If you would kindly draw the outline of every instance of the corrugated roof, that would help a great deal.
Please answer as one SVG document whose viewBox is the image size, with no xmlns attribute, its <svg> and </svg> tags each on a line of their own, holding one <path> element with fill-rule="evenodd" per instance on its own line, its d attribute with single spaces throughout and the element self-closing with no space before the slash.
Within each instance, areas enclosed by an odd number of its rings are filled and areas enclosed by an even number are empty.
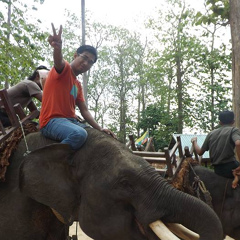
<svg viewBox="0 0 240 240">
<path fill-rule="evenodd" d="M 192 145 L 191 140 L 193 137 L 197 137 L 197 142 L 200 147 L 201 147 L 207 135 L 208 134 L 173 134 L 173 138 L 176 143 L 177 137 L 178 136 L 180 136 L 181 140 L 182 148 L 184 153 L 184 149 L 186 146 L 189 147 L 189 151 L 191 149 Z M 209 158 L 209 151 L 207 151 L 203 154 L 203 158 Z"/>
</svg>

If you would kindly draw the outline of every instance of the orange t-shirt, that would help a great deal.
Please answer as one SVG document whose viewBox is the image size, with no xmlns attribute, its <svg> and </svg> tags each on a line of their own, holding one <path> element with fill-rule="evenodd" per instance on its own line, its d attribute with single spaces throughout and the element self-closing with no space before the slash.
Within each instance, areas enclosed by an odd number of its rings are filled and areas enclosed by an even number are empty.
<svg viewBox="0 0 240 240">
<path fill-rule="evenodd" d="M 75 111 L 76 101 L 80 101 L 84 102 L 84 98 L 81 84 L 80 83 L 72 72 L 70 64 L 67 62 L 65 62 L 65 66 L 63 70 L 60 74 L 56 72 L 54 66 L 49 73 L 44 86 L 43 96 L 42 101 L 42 105 L 39 118 L 40 128 L 44 127 L 52 118 L 76 118 Z"/>
</svg>

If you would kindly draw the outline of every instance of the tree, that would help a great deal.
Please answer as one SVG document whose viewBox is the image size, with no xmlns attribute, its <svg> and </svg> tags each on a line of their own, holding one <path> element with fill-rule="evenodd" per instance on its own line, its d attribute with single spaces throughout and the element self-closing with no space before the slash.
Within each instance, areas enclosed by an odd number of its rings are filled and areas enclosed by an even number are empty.
<svg viewBox="0 0 240 240">
<path fill-rule="evenodd" d="M 102 123 L 102 126 L 106 125 L 104 122 L 105 117 L 104 117 L 108 110 L 108 105 L 107 103 L 109 99 L 110 85 L 110 84 L 112 77 L 111 70 L 108 66 L 109 59 L 108 54 L 108 50 L 106 47 L 102 47 L 98 52 L 98 53 L 101 57 L 101 61 L 98 61 L 97 67 L 93 70 L 88 83 L 88 87 L 90 90 L 88 95 L 89 97 L 89 109 L 93 111 L 94 113 L 94 117 L 97 121 Z"/>
<path fill-rule="evenodd" d="M 239 33 L 240 25 L 240 5 L 239 1 L 231 0 L 206 0 L 206 5 L 209 6 L 209 10 L 211 10 L 210 15 L 208 19 L 209 22 L 215 22 L 221 25 L 225 26 L 229 24 L 231 29 L 232 51 L 232 74 L 233 104 L 233 110 L 235 114 L 235 125 L 240 128 L 240 90 L 239 92 L 240 86 L 240 69 L 239 71 L 240 57 Z"/>
<path fill-rule="evenodd" d="M 170 115 L 166 113 L 166 108 L 164 108 L 159 102 L 152 104 L 148 105 L 146 109 L 141 113 L 141 119 L 138 125 L 139 128 L 146 130 L 149 129 L 150 135 L 154 140 L 154 145 L 156 149 L 157 150 L 161 149 L 161 150 L 165 148 L 163 147 L 168 147 L 169 142 L 172 135 L 177 129 L 177 122 L 175 116 L 174 118 L 174 114 Z"/>
<path fill-rule="evenodd" d="M 209 13 L 207 9 L 205 14 L 198 13 L 196 16 L 196 25 L 203 29 L 201 32 L 201 37 L 204 44 L 200 55 L 201 59 L 199 67 L 198 77 L 200 81 L 198 86 L 196 106 L 199 111 L 195 112 L 196 118 L 199 122 L 198 127 L 205 132 L 211 131 L 215 128 L 218 121 L 217 115 L 221 111 L 231 107 L 232 98 L 228 96 L 231 95 L 231 79 L 230 75 L 231 69 L 231 58 L 229 45 L 221 41 L 223 35 L 226 30 L 218 22 L 215 17 L 213 18 L 212 13 Z"/>
<path fill-rule="evenodd" d="M 1 81 L 1 86 L 7 88 L 11 85 L 15 84 L 19 81 L 27 76 L 31 72 L 35 69 L 38 62 L 44 60 L 44 54 L 41 53 L 41 49 L 46 45 L 45 41 L 47 34 L 40 30 L 39 21 L 34 22 L 33 18 L 31 18 L 31 23 L 29 23 L 29 17 L 31 16 L 28 10 L 28 6 L 20 1 L 2 0 L 0 2 L 1 7 L 7 12 L 2 11 L 0 15 L 1 22 L 0 31 L 0 58 L 1 68 L 0 70 L 2 78 Z M 36 6 L 32 6 L 33 11 L 36 10 Z M 41 3 L 44 1 L 40 1 Z"/>
<path fill-rule="evenodd" d="M 232 48 L 232 70 L 233 90 L 233 108 L 235 115 L 235 123 L 238 128 L 240 128 L 240 67 L 239 69 L 240 63 L 240 46 L 239 42 L 240 24 L 240 1 L 230 0 L 230 22 L 231 28 Z"/>
<path fill-rule="evenodd" d="M 98 118 L 107 111 L 109 115 L 109 119 L 107 119 L 113 123 L 115 129 L 118 129 L 118 138 L 123 142 L 127 141 L 126 140 L 127 133 L 131 132 L 135 121 L 136 116 L 135 103 L 132 105 L 137 97 L 137 92 L 139 81 L 139 72 L 143 69 L 138 65 L 143 61 L 141 60 L 144 56 L 144 48 L 141 44 L 140 37 L 135 33 L 130 33 L 127 29 L 113 26 L 94 23 L 89 31 L 89 38 L 91 42 L 98 46 L 99 58 L 94 67 L 94 72 L 89 79 L 89 98 L 91 99 L 90 106 L 91 110 L 98 111 Z M 108 99 L 108 111 L 106 108 L 106 99 Z M 103 112 L 99 106 L 103 107 L 104 111 Z"/>
<path fill-rule="evenodd" d="M 161 97 L 161 103 L 166 105 L 169 115 L 175 108 L 177 112 L 178 127 L 177 132 L 182 133 L 183 129 L 189 118 L 188 114 L 192 109 L 192 104 L 193 100 L 190 94 L 194 84 L 192 79 L 197 69 L 198 61 L 202 46 L 197 37 L 192 32 L 192 23 L 194 19 L 194 12 L 186 7 L 184 1 L 173 0 L 175 1 L 169 1 L 169 6 L 171 6 L 165 14 L 158 12 L 162 19 L 155 20 L 151 19 L 149 26 L 156 31 L 155 35 L 159 42 L 159 45 L 162 46 L 163 50 L 159 49 L 155 54 L 155 61 L 154 65 L 156 65 L 153 70 L 158 77 L 149 81 L 153 84 L 153 91 Z M 175 5 L 174 10 L 172 9 L 172 5 Z M 155 87 L 159 85 L 159 89 Z M 164 24 L 165 21 L 168 24 Z"/>
</svg>

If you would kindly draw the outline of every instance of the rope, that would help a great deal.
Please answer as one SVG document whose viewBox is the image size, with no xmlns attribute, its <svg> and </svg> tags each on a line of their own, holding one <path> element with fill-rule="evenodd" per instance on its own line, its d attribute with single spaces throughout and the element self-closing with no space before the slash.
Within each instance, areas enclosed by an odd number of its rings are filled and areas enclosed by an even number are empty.
<svg viewBox="0 0 240 240">
<path fill-rule="evenodd" d="M 24 156 L 28 155 L 31 151 L 29 151 L 28 145 L 26 140 L 26 136 L 24 131 L 22 123 L 18 115 L 16 114 L 17 117 L 20 124 L 23 135 L 24 140 L 26 147 L 27 150 L 26 151 L 24 154 Z"/>
<path fill-rule="evenodd" d="M 10 163 L 8 161 L 14 151 L 16 150 L 19 143 L 23 137 L 23 132 L 26 136 L 27 135 L 30 133 L 37 132 L 38 130 L 36 127 L 36 125 L 32 123 L 28 123 L 25 125 L 24 123 L 23 127 L 24 131 L 19 127 L 13 131 L 9 133 L 8 134 L 6 139 L 0 143 L 0 182 L 4 182 L 5 180 L 5 175 L 8 167 Z"/>
<path fill-rule="evenodd" d="M 221 207 L 220 218 L 222 221 L 222 214 L 225 201 L 227 188 L 228 184 L 230 180 L 229 178 L 226 183 L 223 197 L 222 206 Z"/>
<path fill-rule="evenodd" d="M 201 199 L 200 193 L 200 189 L 204 197 L 206 203 L 212 208 L 213 208 L 212 202 L 212 198 L 210 192 L 206 189 L 205 184 L 201 181 L 199 177 L 194 170 L 191 164 L 189 162 L 189 165 L 195 176 L 194 178 L 194 182 L 193 182 L 192 186 L 197 195 L 198 198 Z"/>
<path fill-rule="evenodd" d="M 212 198 L 210 193 L 206 188 L 203 182 L 203 180 L 202 182 L 198 176 L 196 176 L 195 178 L 194 176 L 193 188 L 196 193 L 197 193 L 197 197 L 200 199 L 201 199 L 200 195 L 200 191 L 201 191 L 204 197 L 206 203 L 212 208 L 213 208 L 212 202 Z"/>
</svg>

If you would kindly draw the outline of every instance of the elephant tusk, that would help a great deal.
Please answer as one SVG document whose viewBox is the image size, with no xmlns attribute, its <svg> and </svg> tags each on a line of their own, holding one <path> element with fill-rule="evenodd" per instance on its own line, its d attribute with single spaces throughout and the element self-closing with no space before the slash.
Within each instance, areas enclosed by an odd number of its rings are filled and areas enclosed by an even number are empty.
<svg viewBox="0 0 240 240">
<path fill-rule="evenodd" d="M 169 229 L 170 230 L 179 237 L 185 240 L 199 240 L 199 238 L 200 238 L 198 234 L 188 229 L 182 225 L 181 224 L 173 223 L 167 223 L 166 225 Z"/>
<path fill-rule="evenodd" d="M 160 239 L 165 240 L 181 240 L 175 236 L 164 224 L 162 221 L 159 220 L 154 222 L 150 224 L 149 225 L 149 226 L 152 230 Z"/>
<path fill-rule="evenodd" d="M 52 211 L 59 221 L 63 223 L 63 224 L 67 224 L 64 220 L 64 219 L 61 214 L 58 213 L 55 209 L 51 208 Z"/>
</svg>

